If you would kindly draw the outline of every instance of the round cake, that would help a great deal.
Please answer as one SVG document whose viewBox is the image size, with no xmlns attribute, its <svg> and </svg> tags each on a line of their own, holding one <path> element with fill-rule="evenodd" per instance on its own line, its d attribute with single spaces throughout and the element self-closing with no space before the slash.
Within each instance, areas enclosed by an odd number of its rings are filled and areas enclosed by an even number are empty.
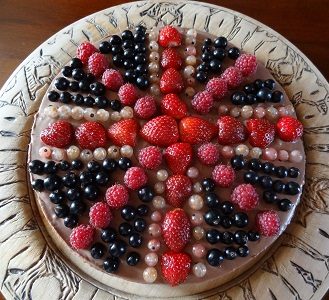
<svg viewBox="0 0 329 300">
<path fill-rule="evenodd" d="M 37 203 L 46 227 L 57 247 L 83 272 L 104 286 L 114 287 L 140 296 L 159 297 L 190 295 L 214 288 L 236 278 L 261 259 L 290 222 L 300 198 L 304 181 L 305 155 L 302 141 L 303 127 L 296 117 L 294 109 L 283 89 L 274 79 L 266 68 L 257 62 L 256 57 L 229 44 L 224 36 L 217 37 L 191 29 L 177 28 L 170 26 L 149 29 L 139 26 L 131 30 L 125 30 L 119 35 L 112 35 L 94 45 L 86 41 L 78 46 L 76 56 L 61 71 L 51 84 L 35 118 L 29 152 L 29 168 L 32 186 L 36 193 Z"/>
</svg>

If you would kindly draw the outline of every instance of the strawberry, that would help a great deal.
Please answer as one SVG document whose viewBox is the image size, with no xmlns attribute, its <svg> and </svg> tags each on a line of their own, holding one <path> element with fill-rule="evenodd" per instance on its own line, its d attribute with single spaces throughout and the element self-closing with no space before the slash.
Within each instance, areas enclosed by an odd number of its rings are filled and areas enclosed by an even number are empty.
<svg viewBox="0 0 329 300">
<path fill-rule="evenodd" d="M 136 143 L 136 139 L 137 133 L 139 126 L 135 119 L 127 119 L 126 120 L 122 120 L 112 124 L 108 130 L 108 134 L 109 138 L 115 145 L 120 146 L 129 145 L 133 147 Z"/>
<path fill-rule="evenodd" d="M 191 237 L 191 224 L 189 218 L 183 209 L 179 208 L 176 208 L 167 212 L 165 215 L 161 226 L 162 228 L 162 236 L 166 245 L 167 245 L 169 249 L 175 252 L 180 252 L 186 245 L 190 241 Z"/>
<path fill-rule="evenodd" d="M 93 150 L 97 148 L 101 147 L 105 148 L 107 139 L 106 132 L 106 131 L 102 124 L 101 124 L 97 122 L 86 122 L 81 124 L 80 125 L 80 126 L 76 128 L 75 132 L 75 136 L 78 143 L 81 148 L 86 149 Z"/>
<path fill-rule="evenodd" d="M 120 72 L 114 69 L 106 69 L 102 76 L 102 81 L 105 86 L 112 91 L 118 91 L 120 87 L 124 84 L 124 81 L 122 76 Z"/>
<path fill-rule="evenodd" d="M 108 68 L 109 63 L 105 55 L 97 52 L 96 52 L 90 56 L 88 60 L 88 68 L 89 72 L 93 74 L 96 77 L 98 77 L 102 75 L 104 71 Z"/>
<path fill-rule="evenodd" d="M 179 138 L 179 134 L 177 124 L 174 118 L 167 116 L 163 115 L 152 119 L 145 124 L 141 129 L 140 134 L 142 138 L 151 144 L 159 146 L 167 146 L 177 142 Z"/>
<path fill-rule="evenodd" d="M 178 95 L 174 94 L 168 94 L 163 97 L 163 98 L 161 102 L 161 107 L 162 113 L 170 116 L 176 119 L 181 119 L 187 115 L 187 107 L 185 103 L 180 99 Z"/>
<path fill-rule="evenodd" d="M 163 278 L 169 283 L 173 286 L 175 286 L 185 281 L 190 272 L 191 266 L 192 261 L 189 255 L 185 253 L 165 252 L 161 257 L 161 270 Z"/>
<path fill-rule="evenodd" d="M 70 145 L 72 141 L 74 135 L 73 134 L 74 129 L 72 125 L 68 122 L 67 121 L 59 120 L 49 126 L 41 131 L 40 137 L 43 143 L 47 144 L 46 145 L 58 148 L 64 148 Z"/>
<path fill-rule="evenodd" d="M 303 134 L 303 126 L 301 122 L 294 118 L 290 116 L 284 116 L 279 119 L 276 125 L 276 130 L 278 135 L 280 139 L 286 142 L 294 142 L 298 140 Z"/>
<path fill-rule="evenodd" d="M 177 70 L 180 70 L 182 66 L 182 59 L 180 55 L 176 49 L 172 48 L 167 48 L 162 52 L 161 59 L 161 65 L 164 70 L 168 69 L 169 68 L 173 68 Z"/>
<path fill-rule="evenodd" d="M 94 53 L 98 51 L 96 47 L 90 43 L 88 42 L 82 42 L 78 47 L 76 52 L 77 58 L 79 58 L 82 62 L 83 64 L 87 64 L 89 57 Z"/>
<path fill-rule="evenodd" d="M 182 40 L 182 36 L 180 32 L 177 29 L 170 25 L 169 25 L 162 27 L 159 33 L 158 41 L 161 47 L 176 47 L 181 45 Z"/>
<path fill-rule="evenodd" d="M 164 153 L 164 157 L 169 167 L 175 175 L 176 174 L 184 174 L 191 163 L 193 153 L 191 145 L 187 143 L 176 143 L 171 145 L 167 148 L 166 149 Z"/>
<path fill-rule="evenodd" d="M 269 211 L 262 211 L 256 214 L 256 225 L 258 229 L 263 236 L 273 236 L 279 233 L 280 227 L 280 220 L 279 216 L 276 211 L 271 210 L 267 210 Z"/>
<path fill-rule="evenodd" d="M 274 141 L 275 135 L 275 126 L 265 119 L 250 119 L 246 121 L 246 126 L 249 133 L 249 143 L 254 147 L 266 148 L 269 145 Z"/>
<path fill-rule="evenodd" d="M 175 207 L 181 207 L 186 199 L 186 198 L 190 196 L 192 192 L 192 185 L 191 181 L 187 176 L 181 175 L 174 175 L 170 177 L 169 177 L 166 182 L 166 192 L 167 202 L 171 205 Z"/>
<path fill-rule="evenodd" d="M 201 118 L 192 116 L 190 117 L 186 117 L 181 120 L 179 124 L 179 130 L 182 143 L 183 142 L 194 144 L 208 142 L 217 135 L 217 127 L 213 124 Z"/>
<path fill-rule="evenodd" d="M 182 91 L 184 87 L 184 83 L 181 75 L 177 70 L 173 68 L 168 68 L 170 69 L 165 70 L 160 80 L 160 89 L 162 93 L 166 94 L 170 93 L 174 93 L 178 94 Z"/>
<path fill-rule="evenodd" d="M 246 140 L 247 136 L 247 132 L 245 126 L 237 119 L 231 116 L 223 116 L 218 119 L 217 123 L 219 131 L 218 132 L 218 140 L 219 144 L 226 145 L 230 145 L 240 143 Z"/>
</svg>

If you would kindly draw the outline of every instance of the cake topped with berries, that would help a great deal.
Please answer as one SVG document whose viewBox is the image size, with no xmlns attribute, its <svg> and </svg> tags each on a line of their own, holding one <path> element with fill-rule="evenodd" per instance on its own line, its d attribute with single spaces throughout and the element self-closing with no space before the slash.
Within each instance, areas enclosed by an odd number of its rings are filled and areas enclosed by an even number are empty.
<svg viewBox="0 0 329 300">
<path fill-rule="evenodd" d="M 132 284 L 135 294 L 157 296 L 146 292 L 148 286 L 154 286 L 162 296 L 191 294 L 213 288 L 237 277 L 261 259 L 290 222 L 301 195 L 304 179 L 305 155 L 302 141 L 303 127 L 296 117 L 294 109 L 283 89 L 257 60 L 255 56 L 230 45 L 224 36 L 215 37 L 195 30 L 165 26 L 148 30 L 141 25 L 117 35 L 112 35 L 94 45 L 86 41 L 78 46 L 75 57 L 65 66 L 51 84 L 36 116 L 29 151 L 29 168 L 32 186 L 37 196 L 37 202 L 48 230 L 55 241 L 63 241 L 69 252 L 62 250 L 62 243 L 56 243 L 67 256 L 78 255 L 80 263 L 103 274 L 104 282 L 118 289 L 122 283 Z"/>
</svg>

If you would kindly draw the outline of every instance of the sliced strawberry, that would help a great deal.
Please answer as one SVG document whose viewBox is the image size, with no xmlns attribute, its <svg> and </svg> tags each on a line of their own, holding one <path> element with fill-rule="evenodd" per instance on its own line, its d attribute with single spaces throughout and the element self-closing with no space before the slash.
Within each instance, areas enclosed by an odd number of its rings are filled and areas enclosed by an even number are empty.
<svg viewBox="0 0 329 300">
<path fill-rule="evenodd" d="M 80 126 L 76 128 L 75 132 L 75 136 L 78 143 L 81 148 L 86 149 L 93 150 L 97 148 L 101 147 L 105 148 L 107 139 L 106 131 L 103 125 L 97 122 L 86 122 L 81 124 L 80 125 Z"/>
<path fill-rule="evenodd" d="M 303 134 L 303 127 L 302 123 L 298 120 L 290 116 L 284 116 L 279 119 L 276 125 L 276 128 L 279 138 L 284 141 L 289 142 L 293 142 L 298 140 Z"/>
<path fill-rule="evenodd" d="M 161 260 L 161 270 L 163 278 L 169 283 L 173 286 L 177 285 L 184 282 L 189 274 L 191 269 L 191 264 L 192 262 L 190 256 L 186 253 L 167 252 L 162 255 Z"/>
<path fill-rule="evenodd" d="M 137 133 L 139 126 L 135 119 L 127 119 L 126 120 L 122 120 L 111 125 L 109 129 L 108 130 L 108 135 L 110 139 L 115 145 L 120 146 L 126 145 L 135 146 Z"/>
<path fill-rule="evenodd" d="M 176 119 L 181 119 L 187 115 L 187 107 L 185 103 L 175 94 L 168 94 L 163 97 L 161 104 L 161 107 L 162 113 L 170 116 Z"/>
<path fill-rule="evenodd" d="M 46 145 L 58 148 L 64 148 L 70 145 L 72 141 L 74 134 L 74 129 L 72 125 L 68 122 L 67 121 L 59 120 L 42 130 L 40 137 L 43 143 L 47 144 Z"/>
<path fill-rule="evenodd" d="M 265 119 L 250 119 L 246 121 L 246 126 L 249 133 L 249 143 L 254 147 L 266 148 L 269 145 L 274 141 L 275 135 L 275 126 Z"/>
<path fill-rule="evenodd" d="M 167 48 L 162 52 L 161 59 L 161 65 L 164 70 L 169 68 L 173 68 L 177 70 L 180 70 L 182 66 L 182 59 L 180 55 L 176 49 L 172 48 Z"/>
<path fill-rule="evenodd" d="M 217 123 L 218 127 L 218 140 L 219 144 L 226 145 L 230 145 L 240 143 L 246 140 L 247 138 L 247 132 L 245 126 L 237 119 L 233 117 L 229 116 L 223 116 L 218 119 Z"/>
<path fill-rule="evenodd" d="M 175 209 L 167 212 L 163 219 L 162 228 L 162 236 L 166 245 L 167 245 L 169 249 L 175 252 L 180 252 L 186 245 L 190 241 L 191 237 L 191 224 L 189 218 L 183 209 L 179 208 Z"/>
<path fill-rule="evenodd" d="M 192 144 L 196 144 L 201 143 L 208 142 L 217 135 L 217 127 L 213 124 L 201 118 L 197 117 L 190 117 L 186 117 L 181 120 L 179 124 L 179 129 L 181 141 Z"/>
<path fill-rule="evenodd" d="M 184 87 L 184 83 L 181 75 L 177 70 L 173 68 L 168 68 L 163 74 L 160 80 L 160 89 L 162 93 L 166 94 L 170 93 L 174 93 L 178 94 L 182 91 Z"/>
<path fill-rule="evenodd" d="M 178 141 L 179 137 L 178 128 L 175 119 L 169 116 L 162 115 L 152 119 L 145 124 L 141 129 L 140 134 L 142 138 L 151 144 L 159 146 L 167 146 L 172 144 Z"/>
<path fill-rule="evenodd" d="M 176 143 L 171 145 L 165 150 L 164 155 L 166 162 L 174 174 L 184 174 L 191 163 L 192 159 L 193 151 L 191 145 L 188 143 Z"/>
<path fill-rule="evenodd" d="M 192 185 L 191 181 L 187 176 L 181 175 L 174 175 L 170 177 L 169 177 L 166 182 L 166 195 L 168 204 L 169 204 L 175 207 L 181 207 L 184 203 L 187 198 L 191 195 L 192 191 Z"/>
<path fill-rule="evenodd" d="M 165 26 L 160 30 L 159 35 L 158 41 L 161 46 L 164 47 L 176 47 L 181 45 L 182 37 L 181 33 L 174 27 L 170 25 L 166 25 L 168 26 Z"/>
</svg>

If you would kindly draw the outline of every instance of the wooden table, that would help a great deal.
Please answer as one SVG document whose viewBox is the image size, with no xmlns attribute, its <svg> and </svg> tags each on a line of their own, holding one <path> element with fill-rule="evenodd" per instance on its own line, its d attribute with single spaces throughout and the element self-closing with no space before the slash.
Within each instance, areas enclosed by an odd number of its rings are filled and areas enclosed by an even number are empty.
<svg viewBox="0 0 329 300">
<path fill-rule="evenodd" d="M 17 0 L 1 0 L 0 14 L 0 88 L 6 80 L 27 55 L 46 39 L 62 28 L 83 17 L 99 10 L 106 8 L 110 6 L 127 2 L 120 0 L 100 0 L 96 1 L 74 0 L 61 0 L 53 1 L 31 0 L 27 1 Z M 314 63 L 327 79 L 329 79 L 328 51 L 329 45 L 329 30 L 328 25 L 329 11 L 325 0 L 306 0 L 302 1 L 296 0 L 287 1 L 283 0 L 268 1 L 252 0 L 247 1 L 233 0 L 216 1 L 212 0 L 207 2 L 227 7 L 245 14 L 269 26 L 284 36 L 299 48 Z M 0 295 L 0 300 L 4 298 Z"/>
</svg>

